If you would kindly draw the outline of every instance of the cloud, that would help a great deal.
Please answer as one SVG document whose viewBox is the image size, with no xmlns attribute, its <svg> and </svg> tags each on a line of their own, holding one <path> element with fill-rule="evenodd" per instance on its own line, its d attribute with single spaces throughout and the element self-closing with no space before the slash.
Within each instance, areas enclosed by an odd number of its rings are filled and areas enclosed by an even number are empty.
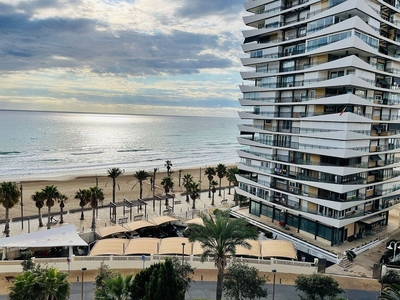
<svg viewBox="0 0 400 300">
<path fill-rule="evenodd" d="M 204 16 L 217 15 L 238 14 L 243 8 L 243 1 L 241 0 L 193 0 L 191 1 L 182 1 L 183 4 L 180 9 L 177 10 L 177 14 L 182 17 L 199 18 L 203 18 Z M 174 0 L 179 1 L 181 0 Z"/>
</svg>

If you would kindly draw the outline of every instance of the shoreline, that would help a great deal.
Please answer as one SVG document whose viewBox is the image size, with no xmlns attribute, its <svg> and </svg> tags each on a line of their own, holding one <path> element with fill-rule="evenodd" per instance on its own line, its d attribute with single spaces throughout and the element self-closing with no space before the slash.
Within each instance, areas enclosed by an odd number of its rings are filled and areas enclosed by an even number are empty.
<svg viewBox="0 0 400 300">
<path fill-rule="evenodd" d="M 58 189 L 60 193 L 65 194 L 68 198 L 65 204 L 64 210 L 80 208 L 79 204 L 79 200 L 74 198 L 76 193 L 80 189 L 86 189 L 96 186 L 96 180 L 100 189 L 102 189 L 104 194 L 104 203 L 112 202 L 112 179 L 107 176 L 107 168 L 102 175 L 76 175 L 72 176 L 66 175 L 59 177 L 46 178 L 40 177 L 30 180 L 20 180 L 17 184 L 22 186 L 23 209 L 25 216 L 36 215 L 38 212 L 34 201 L 30 198 L 36 191 L 40 190 L 49 185 L 55 185 Z M 139 183 L 133 176 L 134 172 L 125 172 L 116 178 L 116 202 L 120 202 L 123 198 L 130 199 L 139 199 Z M 186 174 L 191 174 L 195 182 L 203 181 L 200 185 L 202 190 L 208 187 L 208 180 L 204 173 L 204 171 L 207 166 L 217 167 L 211 164 L 206 166 L 182 168 L 180 187 L 179 184 L 179 168 L 172 167 L 172 176 L 174 184 L 173 193 L 184 193 L 183 182 L 183 176 Z M 167 171 L 164 166 L 156 172 L 155 195 L 160 196 L 165 193 L 161 185 L 162 180 L 166 175 Z M 150 176 L 149 179 L 143 182 L 143 198 L 149 198 L 153 196 L 153 192 L 150 185 Z M 9 210 L 10 218 L 20 217 L 21 201 Z M 58 214 L 60 205 L 56 202 L 52 208 L 52 214 Z M 222 180 L 222 186 L 229 186 L 225 176 Z M 5 212 L 3 209 L 0 213 L 0 219 L 5 219 Z M 227 169 L 237 165 L 235 163 L 225 164 Z M 147 171 L 151 177 L 153 174 L 153 169 Z M 41 213 L 45 213 L 48 209 L 44 206 Z M 219 178 L 214 175 L 214 179 L 219 183 Z"/>
</svg>

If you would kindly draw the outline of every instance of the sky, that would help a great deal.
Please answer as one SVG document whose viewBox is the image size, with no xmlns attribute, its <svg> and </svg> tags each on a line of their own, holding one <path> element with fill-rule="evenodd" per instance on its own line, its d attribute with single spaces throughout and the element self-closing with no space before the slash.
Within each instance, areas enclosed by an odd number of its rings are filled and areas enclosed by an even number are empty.
<svg viewBox="0 0 400 300">
<path fill-rule="evenodd" d="M 141 114 L 237 116 L 240 94 L 239 85 L 242 81 L 240 76 L 243 38 L 242 31 L 246 29 L 242 17 L 247 14 L 243 7 L 243 0 L 32 0 L 25 1 L 12 0 L 0 0 L 0 109 L 13 109 Z"/>
</svg>

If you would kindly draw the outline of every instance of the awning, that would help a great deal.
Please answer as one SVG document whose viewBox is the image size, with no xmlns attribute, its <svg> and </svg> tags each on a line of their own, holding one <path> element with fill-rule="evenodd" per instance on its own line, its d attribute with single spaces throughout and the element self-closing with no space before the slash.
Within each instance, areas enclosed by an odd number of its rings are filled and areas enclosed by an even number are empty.
<svg viewBox="0 0 400 300">
<path fill-rule="evenodd" d="M 152 238 L 137 238 L 135 239 L 130 239 L 129 242 L 126 247 L 125 251 L 125 255 L 146 255 L 157 254 L 160 241 L 160 239 Z"/>
<path fill-rule="evenodd" d="M 91 250 L 89 256 L 114 255 L 123 255 L 124 251 L 130 240 L 128 239 L 112 238 L 108 238 L 110 239 L 106 239 L 98 240 Z"/>
<path fill-rule="evenodd" d="M 191 255 L 192 249 L 192 243 L 189 242 L 188 238 L 182 237 L 173 237 L 169 238 L 166 238 L 162 239 L 160 244 L 159 251 L 158 255 L 173 254 L 182 254 L 183 249 L 185 255 Z M 182 243 L 186 243 L 185 244 L 184 250 Z"/>
<path fill-rule="evenodd" d="M 376 223 L 379 222 L 384 219 L 383 217 L 379 216 L 371 216 L 362 220 L 359 221 L 365 224 L 371 225 Z"/>
<path fill-rule="evenodd" d="M 251 245 L 251 249 L 246 249 L 245 247 L 241 246 L 237 246 L 236 249 L 236 256 L 245 256 L 260 257 L 261 255 L 261 248 L 260 244 L 258 240 L 249 240 L 245 241 L 247 242 Z"/>
<path fill-rule="evenodd" d="M 109 226 L 97 229 L 98 233 L 98 235 L 102 238 L 109 236 L 113 234 L 121 233 L 125 232 L 129 232 L 130 230 L 120 225 L 115 225 L 113 226 Z"/>
<path fill-rule="evenodd" d="M 383 159 L 378 155 L 371 155 L 371 157 L 370 158 L 375 161 L 379 161 Z"/>
<path fill-rule="evenodd" d="M 177 221 L 178 220 L 169 216 L 161 216 L 153 219 L 150 219 L 150 221 L 151 221 L 157 226 L 161 225 L 165 223 Z"/>
<path fill-rule="evenodd" d="M 260 35 L 256 35 L 251 37 L 245 38 L 244 43 L 244 44 L 256 41 L 258 42 L 260 37 Z"/>
<path fill-rule="evenodd" d="M 261 240 L 263 241 L 259 241 L 261 245 L 261 253 L 262 257 L 267 258 L 282 258 L 295 259 L 297 258 L 296 251 L 296 250 L 293 243 L 289 241 L 277 240 Z"/>
<path fill-rule="evenodd" d="M 25 234 L 18 235 L 0 239 L 0 247 L 30 248 L 47 247 L 53 247 L 76 246 L 87 246 L 87 244 L 78 234 L 76 230 L 74 225 L 68 225 L 64 226 L 61 226 L 57 228 L 54 228 L 47 230 L 43 228 L 42 230 Z"/>
</svg>

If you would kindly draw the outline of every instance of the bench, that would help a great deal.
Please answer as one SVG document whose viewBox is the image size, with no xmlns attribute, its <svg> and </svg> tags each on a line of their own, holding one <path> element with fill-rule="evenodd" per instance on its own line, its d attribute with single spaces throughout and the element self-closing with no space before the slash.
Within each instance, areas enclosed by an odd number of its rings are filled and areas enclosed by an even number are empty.
<svg viewBox="0 0 400 300">
<path fill-rule="evenodd" d="M 143 214 L 139 214 L 141 215 L 135 215 L 133 218 L 134 221 L 138 220 L 142 220 L 143 218 Z"/>
<path fill-rule="evenodd" d="M 7 281 L 8 282 L 13 281 L 14 280 L 14 276 L 5 276 L 5 278 Z"/>
<path fill-rule="evenodd" d="M 181 204 L 181 200 L 177 200 L 173 202 L 175 203 L 173 204 Z"/>
<path fill-rule="evenodd" d="M 127 223 L 128 217 L 122 217 L 124 218 L 119 218 L 118 220 L 118 224 L 120 225 L 124 225 L 122 224 Z"/>
<path fill-rule="evenodd" d="M 226 204 L 228 200 L 226 199 L 222 200 L 221 199 L 221 204 Z"/>
</svg>

